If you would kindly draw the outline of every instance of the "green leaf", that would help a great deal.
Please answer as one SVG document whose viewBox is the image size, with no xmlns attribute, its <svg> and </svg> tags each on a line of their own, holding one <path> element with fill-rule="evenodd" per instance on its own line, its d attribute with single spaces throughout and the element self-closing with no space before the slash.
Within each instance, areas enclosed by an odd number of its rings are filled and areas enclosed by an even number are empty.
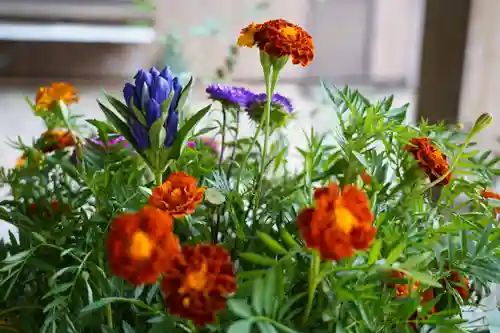
<svg viewBox="0 0 500 333">
<path fill-rule="evenodd" d="M 251 308 L 245 300 L 239 299 L 231 299 L 229 300 L 228 301 L 228 307 L 233 313 L 242 318 L 248 318 L 252 316 L 252 310 Z"/>
<path fill-rule="evenodd" d="M 193 127 L 207 114 L 211 107 L 211 104 L 196 112 L 197 113 L 187 120 L 186 122 L 178 132 L 174 143 L 170 150 L 169 159 L 178 159 L 179 156 L 184 143 L 185 139 Z"/>
<path fill-rule="evenodd" d="M 380 239 L 376 239 L 370 250 L 368 260 L 368 264 L 372 265 L 375 264 L 378 259 L 380 255 L 382 245 L 382 241 Z"/>
<path fill-rule="evenodd" d="M 4 263 L 11 263 L 18 262 L 25 259 L 33 253 L 33 251 L 32 249 L 28 249 L 21 252 L 19 252 L 14 255 L 9 256 L 4 259 L 3 262 Z"/>
<path fill-rule="evenodd" d="M 110 110 L 98 100 L 98 104 L 105 115 L 108 119 L 114 126 L 118 132 L 124 136 L 126 140 L 130 142 L 135 149 L 139 152 L 140 151 L 137 147 L 135 140 L 127 124 L 124 122 Z"/>
<path fill-rule="evenodd" d="M 297 294 L 292 297 L 289 299 L 280 307 L 279 312 L 277 318 L 278 320 L 282 320 L 288 313 L 294 304 L 307 295 L 306 291 L 301 293 Z"/>
<path fill-rule="evenodd" d="M 123 331 L 125 333 L 135 333 L 135 331 L 130 324 L 129 324 L 125 321 L 123 319 L 122 323 Z"/>
<path fill-rule="evenodd" d="M 219 205 L 225 202 L 226 200 L 225 196 L 217 189 L 215 188 L 207 188 L 205 191 L 205 199 L 209 202 L 214 205 Z"/>
<path fill-rule="evenodd" d="M 252 326 L 252 322 L 253 321 L 244 319 L 245 320 L 239 320 L 235 322 L 230 325 L 227 331 L 227 333 L 250 333 L 251 331 Z"/>
<path fill-rule="evenodd" d="M 286 333 L 300 333 L 300 332 L 286 326 L 278 322 L 273 322 L 274 326 L 280 330 L 281 332 Z"/>
<path fill-rule="evenodd" d="M 265 233 L 258 231 L 257 234 L 258 236 L 261 240 L 263 242 L 267 245 L 269 249 L 278 254 L 288 254 L 287 250 L 283 247 L 275 240 L 272 237 Z"/>
<path fill-rule="evenodd" d="M 273 307 L 276 295 L 276 278 L 277 280 L 276 271 L 276 266 L 275 268 L 270 269 L 266 276 L 265 280 L 263 300 L 263 304 L 265 312 L 268 316 L 272 316 L 273 312 Z"/>
<path fill-rule="evenodd" d="M 406 247 L 406 243 L 404 242 L 400 242 L 390 253 L 386 260 L 386 263 L 390 265 L 391 264 L 392 264 L 398 260 Z"/>
<path fill-rule="evenodd" d="M 127 106 L 126 104 L 122 103 L 122 102 L 111 95 L 106 93 L 107 92 L 103 92 L 104 95 L 115 111 L 116 111 L 124 118 L 126 118 L 130 116 L 130 111 Z"/>
<path fill-rule="evenodd" d="M 413 280 L 418 281 L 422 284 L 438 288 L 442 288 L 442 284 L 437 281 L 430 275 L 425 273 L 413 271 L 399 270 L 410 276 Z"/>
<path fill-rule="evenodd" d="M 286 245 L 290 248 L 300 248 L 300 245 L 286 229 L 282 228 L 280 230 L 281 239 L 282 238 Z"/>
<path fill-rule="evenodd" d="M 269 257 L 261 255 L 256 254 L 254 253 L 244 252 L 240 254 L 241 258 L 248 261 L 259 265 L 266 266 L 271 266 L 276 265 L 277 261 Z"/>
<path fill-rule="evenodd" d="M 148 305 L 143 302 L 139 300 L 127 298 L 119 297 L 110 297 L 106 298 L 103 298 L 87 306 L 81 310 L 80 309 L 80 314 L 83 315 L 94 311 L 99 309 L 103 307 L 107 304 L 110 304 L 114 302 L 121 302 L 130 303 L 138 307 L 146 309 L 151 310 L 151 309 Z"/>
<path fill-rule="evenodd" d="M 257 325 L 260 333 L 278 333 L 276 329 L 271 323 L 267 322 L 258 322 L 256 323 Z"/>
<path fill-rule="evenodd" d="M 252 306 L 254 310 L 258 315 L 262 315 L 263 306 L 264 300 L 264 283 L 262 278 L 257 278 L 259 279 L 254 280 L 253 284 L 252 297 Z"/>
<path fill-rule="evenodd" d="M 177 108 L 176 109 L 180 111 L 178 112 L 182 112 L 182 110 L 184 107 L 185 103 L 186 103 L 191 91 L 192 85 L 194 81 L 194 80 L 193 76 L 191 76 L 188 82 L 183 89 L 181 93 L 177 104 Z"/>
</svg>

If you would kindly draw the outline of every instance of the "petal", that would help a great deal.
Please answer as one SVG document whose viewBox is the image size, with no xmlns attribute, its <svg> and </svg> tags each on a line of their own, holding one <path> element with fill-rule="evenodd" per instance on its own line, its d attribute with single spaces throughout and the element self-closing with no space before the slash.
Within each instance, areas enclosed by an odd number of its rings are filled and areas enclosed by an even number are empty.
<svg viewBox="0 0 500 333">
<path fill-rule="evenodd" d="M 161 114 L 161 110 L 160 105 L 155 99 L 151 98 L 147 103 L 146 108 L 146 121 L 148 129 L 152 126 L 155 121 L 160 118 Z"/>
<path fill-rule="evenodd" d="M 138 71 L 135 77 L 135 85 L 137 90 L 140 91 L 141 91 L 145 83 L 147 87 L 151 85 L 152 78 L 152 75 L 149 73 L 141 69 L 141 70 Z"/>
<path fill-rule="evenodd" d="M 171 87 L 170 86 L 167 80 L 160 76 L 156 76 L 158 77 L 155 77 L 152 83 L 150 90 L 150 98 L 154 99 L 160 104 L 167 100 L 169 96 Z"/>
<path fill-rule="evenodd" d="M 161 71 L 160 76 L 167 80 L 170 84 L 171 83 L 173 79 L 173 74 L 168 66 L 167 66 Z"/>
<path fill-rule="evenodd" d="M 129 121 L 131 126 L 131 133 L 134 138 L 136 142 L 136 146 L 140 149 L 145 149 L 149 147 L 149 139 L 147 129 L 135 119 L 131 118 Z"/>
<path fill-rule="evenodd" d="M 166 127 L 166 131 L 165 146 L 170 148 L 173 144 L 175 140 L 178 130 L 178 113 L 176 112 L 171 112 L 167 118 Z"/>
<path fill-rule="evenodd" d="M 152 78 L 156 78 L 156 77 L 160 76 L 160 72 L 157 70 L 155 66 L 153 66 L 150 70 L 150 72 L 152 76 Z"/>
<path fill-rule="evenodd" d="M 123 90 L 123 93 L 125 101 L 128 107 L 130 107 L 130 101 L 133 96 L 134 98 L 134 102 L 136 102 L 135 99 L 135 87 L 134 85 L 130 83 L 126 83 Z"/>
</svg>

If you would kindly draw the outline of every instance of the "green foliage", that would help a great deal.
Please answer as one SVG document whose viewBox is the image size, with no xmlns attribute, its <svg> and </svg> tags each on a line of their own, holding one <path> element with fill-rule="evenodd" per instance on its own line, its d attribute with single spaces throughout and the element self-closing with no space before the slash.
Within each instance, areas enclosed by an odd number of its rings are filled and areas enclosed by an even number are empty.
<svg viewBox="0 0 500 333">
<path fill-rule="evenodd" d="M 499 172 L 499 158 L 477 150 L 467 134 L 443 124 L 432 125 L 422 122 L 416 127 L 405 123 L 406 107 L 392 107 L 392 96 L 374 104 L 356 91 L 347 88 L 340 90 L 324 86 L 337 118 L 328 132 L 320 133 L 312 129 L 306 134 L 306 146 L 297 148 L 302 160 L 297 171 L 287 162 L 292 149 L 280 133 L 272 133 L 264 162 L 262 142 L 259 136 L 244 168 L 240 168 L 252 139 L 240 135 L 239 110 L 228 110 L 224 121 L 202 128 L 195 126 L 204 115 L 219 110 L 206 108 L 181 123 L 180 139 L 171 150 L 165 176 L 174 171 L 184 171 L 195 177 L 200 185 L 208 187 L 204 200 L 193 214 L 175 222 L 175 231 L 183 244 L 218 243 L 230 251 L 237 271 L 238 288 L 215 324 L 198 329 L 189 321 L 170 315 L 164 307 L 159 285 L 133 287 L 110 273 L 105 247 L 110 221 L 124 212 L 139 210 L 145 203 L 153 188 L 154 176 L 142 157 L 131 149 L 101 147 L 94 145 L 77 146 L 80 163 L 72 164 L 68 152 L 58 151 L 37 162 L 29 155 L 26 167 L 0 171 L 0 182 L 11 189 L 11 198 L 0 203 L 0 217 L 19 228 L 18 237 L 10 234 L 10 241 L 0 244 L 0 318 L 8 318 L 7 326 L 21 332 L 133 332 L 140 333 L 169 332 L 281 332 L 285 333 L 308 332 L 411 332 L 407 321 L 418 309 L 417 323 L 453 333 L 462 322 L 460 306 L 478 304 L 489 292 L 490 283 L 500 283 L 500 234 L 492 211 L 499 203 L 482 198 L 480 191 L 491 186 Z M 352 257 L 337 261 L 321 261 L 317 252 L 307 249 L 294 221 L 303 208 L 312 206 L 314 189 L 329 183 L 354 184 L 365 191 L 369 199 L 377 230 L 376 239 L 366 251 L 359 251 Z M 447 186 L 428 188 L 429 183 L 414 159 L 403 147 L 414 137 L 430 137 L 447 156 L 454 167 L 452 181 Z M 223 157 L 212 151 L 186 148 L 185 141 L 210 133 L 220 135 L 224 130 Z M 116 129 L 126 136 L 132 135 L 119 126 L 119 121 L 104 122 L 88 120 L 104 143 Z M 467 276 L 471 282 L 470 298 L 464 299 L 457 291 L 457 283 L 448 280 L 451 271 Z M 418 292 L 405 298 L 396 298 L 391 283 L 405 284 L 409 281 L 419 281 Z M 434 297 L 429 303 L 420 304 L 420 292 L 433 287 Z M 363 171 L 372 177 L 370 184 L 364 184 L 360 176 Z M 391 278 L 391 272 L 403 272 L 405 279 Z M 70 119 L 62 110 L 57 119 Z M 109 119 L 112 111 L 101 105 Z M 122 107 L 121 102 L 110 99 L 110 103 Z M 257 194 L 261 199 L 256 207 L 254 198 Z M 465 142 L 464 154 L 458 154 Z"/>
</svg>

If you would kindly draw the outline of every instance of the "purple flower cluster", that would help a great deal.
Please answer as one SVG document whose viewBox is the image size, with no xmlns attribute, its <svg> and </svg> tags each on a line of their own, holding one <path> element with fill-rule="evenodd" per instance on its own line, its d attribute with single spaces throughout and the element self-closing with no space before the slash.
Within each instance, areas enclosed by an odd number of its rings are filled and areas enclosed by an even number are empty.
<svg viewBox="0 0 500 333">
<path fill-rule="evenodd" d="M 187 146 L 192 149 L 197 149 L 200 147 L 207 147 L 211 150 L 218 155 L 219 154 L 219 150 L 217 142 L 213 139 L 208 137 L 197 137 L 192 140 L 187 142 Z"/>
<path fill-rule="evenodd" d="M 286 97 L 277 93 L 272 95 L 271 105 L 272 109 L 279 109 L 280 111 L 285 112 L 289 114 L 293 113 L 293 107 L 289 99 Z M 250 97 L 247 101 L 246 105 L 245 105 L 247 112 L 251 113 L 255 108 L 259 108 L 264 107 L 267 100 L 267 96 L 264 92 L 260 94 L 254 94 L 251 99 Z"/>
<path fill-rule="evenodd" d="M 263 106 L 267 99 L 265 93 L 256 94 L 245 88 L 218 84 L 211 84 L 206 88 L 206 92 L 212 100 L 220 102 L 224 104 L 229 104 L 244 107 L 249 112 L 257 106 Z M 277 93 L 274 93 L 271 103 L 273 108 L 280 108 L 290 114 L 294 111 L 290 100 L 286 97 Z"/>
<path fill-rule="evenodd" d="M 235 106 L 239 106 L 244 107 L 249 99 L 253 98 L 254 94 L 246 88 L 240 87 L 236 87 L 218 84 L 211 84 L 206 88 L 206 92 L 209 96 L 209 98 L 215 101 L 219 101 L 220 103 Z"/>
</svg>

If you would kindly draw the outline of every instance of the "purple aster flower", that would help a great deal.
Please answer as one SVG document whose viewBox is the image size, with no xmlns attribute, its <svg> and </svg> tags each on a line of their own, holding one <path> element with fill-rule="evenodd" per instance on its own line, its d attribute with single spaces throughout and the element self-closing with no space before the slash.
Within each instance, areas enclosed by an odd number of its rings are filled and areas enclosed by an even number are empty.
<svg viewBox="0 0 500 333">
<path fill-rule="evenodd" d="M 182 92 L 182 87 L 179 82 L 179 78 L 175 77 L 167 66 L 160 72 L 154 66 L 149 71 L 139 70 L 135 76 L 135 82 L 126 84 L 123 90 L 124 97 L 130 112 L 129 117 L 127 121 L 130 127 L 132 135 L 135 140 L 136 146 L 140 149 L 146 149 L 150 147 L 149 130 L 152 126 L 161 116 L 161 104 L 167 100 L 171 92 L 173 92 L 173 98 L 168 110 L 168 115 L 164 124 L 166 131 L 166 135 L 164 144 L 167 148 L 173 146 L 178 129 L 178 114 L 176 109 Z M 143 124 L 134 113 L 133 106 L 143 114 L 145 122 Z"/>
<path fill-rule="evenodd" d="M 286 124 L 286 120 L 294 113 L 293 107 L 289 99 L 286 97 L 277 93 L 274 93 L 272 98 L 271 105 L 271 115 L 270 120 L 273 127 L 280 127 Z M 248 99 L 245 108 L 249 116 L 255 121 L 259 122 L 264 112 L 265 105 L 267 100 L 267 96 L 264 92 L 260 94 L 254 94 L 252 98 Z"/>
<path fill-rule="evenodd" d="M 218 101 L 223 104 L 227 104 L 244 107 L 247 104 L 248 100 L 254 97 L 254 94 L 246 88 L 229 86 L 227 85 L 211 84 L 206 88 L 206 92 L 209 96 L 209 98 L 215 101 Z"/>
</svg>

